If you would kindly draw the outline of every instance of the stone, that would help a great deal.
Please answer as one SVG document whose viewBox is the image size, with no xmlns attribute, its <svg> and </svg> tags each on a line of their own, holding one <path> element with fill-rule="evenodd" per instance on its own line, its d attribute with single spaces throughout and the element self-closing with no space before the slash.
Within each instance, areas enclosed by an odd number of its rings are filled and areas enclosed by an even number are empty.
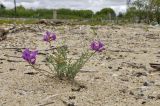
<svg viewBox="0 0 160 106">
<path fill-rule="evenodd" d="M 154 99 L 155 97 L 151 95 L 148 95 L 148 99 Z"/>
<path fill-rule="evenodd" d="M 141 105 L 142 104 L 146 104 L 146 101 L 142 101 Z"/>
<path fill-rule="evenodd" d="M 145 72 L 136 72 L 132 75 L 138 77 L 144 76 L 147 76 L 147 73 Z"/>
<path fill-rule="evenodd" d="M 134 95 L 133 91 L 130 91 L 129 93 L 130 95 Z"/>
<path fill-rule="evenodd" d="M 112 66 L 107 67 L 110 69 L 112 69 Z"/>
<path fill-rule="evenodd" d="M 160 64 L 152 63 L 150 63 L 150 67 L 151 67 L 157 70 L 160 70 Z"/>
<path fill-rule="evenodd" d="M 160 99 L 160 95 L 159 93 L 156 97 L 156 99 Z"/>
<path fill-rule="evenodd" d="M 144 86 L 149 86 L 149 83 L 148 82 L 144 82 L 143 85 Z"/>
<path fill-rule="evenodd" d="M 76 99 L 76 97 L 74 96 L 69 96 L 70 101 L 72 99 Z"/>
<path fill-rule="evenodd" d="M 5 40 L 7 37 L 8 30 L 2 29 L 0 27 L 0 41 Z"/>
</svg>

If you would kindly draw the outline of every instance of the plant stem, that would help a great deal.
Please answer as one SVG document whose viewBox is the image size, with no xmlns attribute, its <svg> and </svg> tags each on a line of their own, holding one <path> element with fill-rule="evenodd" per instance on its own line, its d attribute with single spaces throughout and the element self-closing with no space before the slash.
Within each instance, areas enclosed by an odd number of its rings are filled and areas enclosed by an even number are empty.
<svg viewBox="0 0 160 106">
<path fill-rule="evenodd" d="M 31 64 L 30 65 L 32 68 L 41 72 L 44 71 L 42 72 L 47 72 L 49 74 L 54 74 L 52 73 L 51 73 L 45 70 L 38 68 Z"/>
<path fill-rule="evenodd" d="M 49 42 L 49 45 L 51 49 L 52 47 L 51 42 Z"/>
<path fill-rule="evenodd" d="M 51 50 L 52 48 L 52 53 L 54 53 L 54 49 L 55 49 L 57 48 L 53 48 L 51 42 L 49 42 L 49 46 Z"/>
<path fill-rule="evenodd" d="M 96 51 L 92 53 L 91 54 L 86 60 L 84 63 L 86 63 L 96 52 Z"/>
</svg>

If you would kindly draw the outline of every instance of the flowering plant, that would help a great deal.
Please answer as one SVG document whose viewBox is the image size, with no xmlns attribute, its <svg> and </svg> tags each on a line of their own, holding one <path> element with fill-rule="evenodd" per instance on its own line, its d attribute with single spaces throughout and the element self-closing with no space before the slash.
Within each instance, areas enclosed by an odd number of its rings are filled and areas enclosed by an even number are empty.
<svg viewBox="0 0 160 106">
<path fill-rule="evenodd" d="M 91 50 L 95 51 L 94 52 L 90 52 L 82 53 L 82 55 L 75 61 L 73 61 L 67 57 L 68 53 L 68 47 L 64 45 L 63 45 L 59 47 L 55 47 L 57 48 L 53 49 L 54 52 L 50 55 L 48 55 L 46 59 L 48 63 L 54 67 L 54 71 L 56 72 L 58 77 L 62 79 L 64 77 L 69 78 L 67 79 L 73 80 L 77 74 L 85 64 L 90 58 L 91 57 L 97 52 L 102 52 L 104 49 L 104 44 L 102 42 L 98 41 L 93 41 L 90 46 Z M 22 55 L 22 58 L 28 62 L 29 64 L 33 66 L 35 64 L 36 60 L 36 56 L 38 52 L 39 51 L 30 51 L 29 49 L 25 49 Z M 56 35 L 52 33 L 47 31 L 44 35 L 43 40 L 50 43 L 50 47 L 52 48 L 54 46 L 51 46 L 51 41 L 57 40 L 56 39 Z M 48 64 L 47 66 L 49 66 Z M 51 70 L 53 70 L 52 68 Z"/>
</svg>

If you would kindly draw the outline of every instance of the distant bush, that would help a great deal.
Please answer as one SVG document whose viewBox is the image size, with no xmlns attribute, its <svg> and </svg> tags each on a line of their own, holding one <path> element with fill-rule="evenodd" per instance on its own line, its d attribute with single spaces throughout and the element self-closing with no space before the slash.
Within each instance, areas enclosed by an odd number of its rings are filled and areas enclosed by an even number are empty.
<svg viewBox="0 0 160 106">
<path fill-rule="evenodd" d="M 116 17 L 116 14 L 114 10 L 110 8 L 106 8 L 102 9 L 102 10 L 97 12 L 94 17 L 97 18 L 108 19 L 112 19 Z"/>
<path fill-rule="evenodd" d="M 90 10 L 75 10 L 67 9 L 61 8 L 63 9 L 59 9 L 55 10 L 57 11 L 57 18 L 60 19 L 92 19 L 90 18 L 99 19 L 109 19 L 108 17 L 114 18 L 116 15 L 113 9 L 109 8 L 102 9 L 102 10 L 94 14 L 94 12 Z M 0 17 L 11 18 L 15 17 L 20 18 L 36 18 L 43 19 L 41 18 L 46 19 L 52 19 L 53 17 L 53 9 L 27 9 L 20 5 L 21 6 L 17 6 L 16 13 L 15 15 L 14 9 L 7 9 L 2 5 L 0 5 Z"/>
</svg>

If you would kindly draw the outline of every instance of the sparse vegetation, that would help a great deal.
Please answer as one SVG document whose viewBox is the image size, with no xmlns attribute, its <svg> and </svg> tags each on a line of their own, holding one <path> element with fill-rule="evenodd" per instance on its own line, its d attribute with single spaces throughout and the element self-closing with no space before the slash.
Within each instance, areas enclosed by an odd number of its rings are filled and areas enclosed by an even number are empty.
<svg viewBox="0 0 160 106">
<path fill-rule="evenodd" d="M 97 19 L 104 19 L 108 18 L 107 19 L 111 17 L 113 19 L 115 16 L 115 11 L 113 9 L 109 8 L 106 8 L 94 14 L 93 11 L 89 10 L 79 10 L 63 9 L 59 9 L 55 10 L 57 11 L 57 18 L 60 19 L 94 19 L 92 18 Z M 26 9 L 22 6 L 17 6 L 16 11 L 16 16 L 14 10 L 15 9 L 5 9 L 5 6 L 1 4 L 0 13 L 0 17 L 15 18 L 30 18 L 47 19 L 53 19 L 53 9 L 35 9 L 37 10 L 31 9 Z"/>
</svg>

